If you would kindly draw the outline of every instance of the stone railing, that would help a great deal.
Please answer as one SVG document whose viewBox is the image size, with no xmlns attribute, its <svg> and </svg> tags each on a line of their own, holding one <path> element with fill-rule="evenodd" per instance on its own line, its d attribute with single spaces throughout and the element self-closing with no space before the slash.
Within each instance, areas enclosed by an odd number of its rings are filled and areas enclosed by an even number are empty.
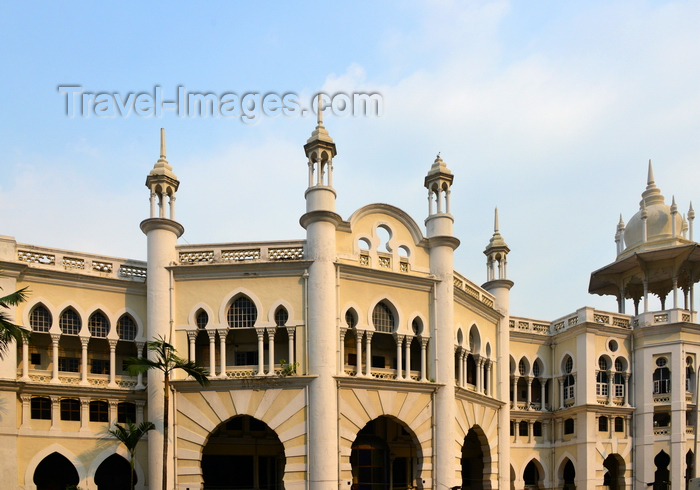
<svg viewBox="0 0 700 490">
<path fill-rule="evenodd" d="M 664 435 L 669 435 L 671 431 L 671 426 L 666 426 L 668 427 L 654 427 L 653 430 L 653 435 L 657 436 Z"/>
<path fill-rule="evenodd" d="M 27 264 L 30 268 L 65 271 L 72 273 L 144 282 L 146 278 L 147 265 L 145 262 L 119 258 L 95 255 L 23 244 L 17 244 L 17 261 Z"/>
<path fill-rule="evenodd" d="M 595 323 L 603 325 L 628 329 L 632 328 L 631 316 L 623 314 L 600 311 L 590 307 L 586 307 L 578 310 L 574 313 L 558 319 L 551 323 L 552 333 L 556 334 L 576 325 L 583 323 Z"/>
<path fill-rule="evenodd" d="M 670 404 L 671 402 L 671 394 L 669 391 L 668 393 L 658 394 L 654 394 L 653 397 L 653 403 L 656 404 Z"/>
<path fill-rule="evenodd" d="M 103 374 L 87 374 L 87 380 L 91 388 L 104 388 L 115 389 L 114 387 L 109 387 L 109 375 Z M 46 384 L 51 383 L 52 376 L 52 372 L 47 370 L 30 370 L 28 374 L 30 383 L 39 383 Z M 121 389 L 131 390 L 136 389 L 138 378 L 126 375 L 115 375 L 116 389 Z M 66 372 L 60 371 L 58 375 L 59 384 L 66 385 L 79 385 L 82 379 L 80 373 Z M 20 369 L 17 373 L 17 378 L 21 379 L 22 373 Z M 143 385 L 146 386 L 146 376 L 143 376 Z"/>
<path fill-rule="evenodd" d="M 510 330 L 519 331 L 524 331 L 538 334 L 547 335 L 550 331 L 550 324 L 544 321 L 510 316 Z"/>
<path fill-rule="evenodd" d="M 692 312 L 688 310 L 678 309 L 668 309 L 670 310 L 653 311 L 642 313 L 632 319 L 632 323 L 633 327 L 652 327 L 672 323 L 693 322 L 697 322 L 697 312 Z"/>
<path fill-rule="evenodd" d="M 465 292 L 469 295 L 480 301 L 488 307 L 493 308 L 495 299 L 493 295 L 489 293 L 485 290 L 457 272 L 454 272 L 453 283 L 454 281 L 454 287 Z"/>
<path fill-rule="evenodd" d="M 304 241 L 296 241 L 292 242 L 274 242 L 234 244 L 188 245 L 182 245 L 177 247 L 179 263 L 183 265 L 195 264 L 199 265 L 208 264 L 226 264 L 279 261 L 292 261 L 304 259 Z"/>
</svg>

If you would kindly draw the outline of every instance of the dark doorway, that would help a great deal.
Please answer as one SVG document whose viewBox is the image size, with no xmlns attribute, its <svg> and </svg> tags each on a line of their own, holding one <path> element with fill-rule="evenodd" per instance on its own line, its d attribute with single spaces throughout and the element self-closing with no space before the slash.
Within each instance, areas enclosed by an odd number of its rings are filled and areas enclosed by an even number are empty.
<svg viewBox="0 0 700 490">
<path fill-rule="evenodd" d="M 662 449 L 654 459 L 654 463 L 657 468 L 654 475 L 655 477 L 653 486 L 653 490 L 670 490 L 670 473 L 668 466 L 670 463 L 670 458 Z"/>
<path fill-rule="evenodd" d="M 603 465 L 605 469 L 604 478 L 604 485 L 607 485 L 609 490 L 619 490 L 625 488 L 624 477 L 624 460 L 618 454 L 611 454 L 604 460 Z"/>
<path fill-rule="evenodd" d="M 575 477 L 576 475 L 575 468 L 571 460 L 567 460 L 567 461 L 563 469 L 563 484 L 564 482 L 563 490 L 575 490 Z"/>
<path fill-rule="evenodd" d="M 114 454 L 103 461 L 98 468 L 95 474 L 95 483 L 97 486 L 97 490 L 130 490 L 130 480 L 129 476 L 130 466 L 129 462 L 124 458 L 118 454 Z M 137 484 L 137 479 L 134 471 L 134 484 Z"/>
<path fill-rule="evenodd" d="M 531 460 L 526 466 L 523 473 L 523 477 L 525 488 L 527 490 L 539 490 L 540 473 L 538 468 L 534 460 Z"/>
<path fill-rule="evenodd" d="M 237 416 L 218 426 L 211 435 L 204 449 L 201 464 L 205 490 L 284 490 L 283 479 L 286 460 L 283 446 L 276 434 L 264 422 L 249 416 Z"/>
<path fill-rule="evenodd" d="M 79 482 L 79 475 L 73 464 L 65 456 L 55 452 L 43 459 L 34 472 L 33 481 L 37 486 L 37 490 L 65 490 L 68 485 L 77 485 Z"/>
<path fill-rule="evenodd" d="M 470 429 L 465 437 L 462 449 L 461 465 L 462 481 L 462 490 L 483 490 L 484 468 L 482 442 L 476 429 Z"/>
</svg>

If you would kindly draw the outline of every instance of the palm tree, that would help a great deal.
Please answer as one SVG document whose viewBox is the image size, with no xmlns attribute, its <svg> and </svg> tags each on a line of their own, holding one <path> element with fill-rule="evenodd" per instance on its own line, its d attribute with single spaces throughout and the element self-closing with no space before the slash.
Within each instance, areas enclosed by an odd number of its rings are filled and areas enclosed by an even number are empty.
<svg viewBox="0 0 700 490">
<path fill-rule="evenodd" d="M 125 426 L 115 424 L 114 429 L 109 430 L 108 432 L 124 445 L 129 453 L 130 459 L 130 490 L 134 490 L 133 472 L 134 474 L 135 454 L 136 446 L 143 436 L 149 431 L 155 429 L 155 425 L 151 422 L 143 422 L 137 426 L 127 418 Z"/>
<path fill-rule="evenodd" d="M 153 360 L 146 358 L 129 358 L 125 363 L 129 374 L 133 376 L 154 369 L 162 372 L 164 376 L 164 402 L 163 425 L 163 463 L 162 490 L 168 490 L 167 480 L 168 443 L 169 421 L 169 398 L 171 373 L 176 370 L 181 370 L 198 382 L 203 387 L 210 383 L 207 370 L 198 366 L 192 361 L 185 360 L 177 356 L 176 349 L 160 335 L 156 339 L 148 342 L 147 347 L 152 354 Z"/>
<path fill-rule="evenodd" d="M 7 351 L 10 343 L 14 340 L 19 344 L 30 337 L 30 332 L 22 327 L 11 322 L 6 310 L 7 310 L 25 301 L 28 291 L 26 287 L 15 292 L 0 298 L 0 359 L 2 359 Z"/>
</svg>

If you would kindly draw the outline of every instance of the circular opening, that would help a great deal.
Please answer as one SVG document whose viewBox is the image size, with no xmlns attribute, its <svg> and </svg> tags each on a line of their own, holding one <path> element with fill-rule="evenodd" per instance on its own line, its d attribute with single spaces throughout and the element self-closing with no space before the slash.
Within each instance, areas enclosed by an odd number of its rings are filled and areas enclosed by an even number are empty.
<svg viewBox="0 0 700 490">
<path fill-rule="evenodd" d="M 667 362 L 667 359 L 662 357 L 661 358 L 657 358 L 656 363 L 656 364 L 658 367 L 662 367 L 666 366 Z"/>
<path fill-rule="evenodd" d="M 618 344 L 616 340 L 613 339 L 609 341 L 608 346 L 610 351 L 612 352 L 616 352 L 618 349 Z"/>
<path fill-rule="evenodd" d="M 371 245 L 369 241 L 365 238 L 360 238 L 358 241 L 358 247 L 362 250 L 369 250 L 371 249 Z"/>
<path fill-rule="evenodd" d="M 409 248 L 403 245 L 399 247 L 398 252 L 401 257 L 408 257 L 410 256 L 410 252 Z"/>
</svg>

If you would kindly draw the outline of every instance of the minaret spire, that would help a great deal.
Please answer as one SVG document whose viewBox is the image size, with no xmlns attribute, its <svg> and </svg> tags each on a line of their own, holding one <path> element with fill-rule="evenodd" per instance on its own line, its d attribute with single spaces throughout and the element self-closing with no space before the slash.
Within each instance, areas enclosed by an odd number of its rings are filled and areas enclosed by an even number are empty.
<svg viewBox="0 0 700 490">
<path fill-rule="evenodd" d="M 651 186 L 655 184 L 652 162 L 650 158 L 649 160 L 648 167 L 648 177 L 647 182 L 648 186 Z"/>
<path fill-rule="evenodd" d="M 323 100 L 322 95 L 320 92 L 317 97 L 318 99 L 317 106 L 318 114 L 317 127 L 319 128 L 323 128 Z"/>
<path fill-rule="evenodd" d="M 499 231 L 499 224 L 498 213 L 498 209 L 496 206 L 495 210 L 494 225 L 494 233 L 498 233 Z"/>
<path fill-rule="evenodd" d="M 661 194 L 660 189 L 656 186 L 655 181 L 653 170 L 652 162 L 650 158 L 648 168 L 647 185 L 645 190 L 642 194 L 643 200 L 646 204 L 648 206 L 655 204 L 664 204 L 664 198 Z M 643 207 L 640 201 L 640 209 Z"/>
<path fill-rule="evenodd" d="M 165 129 L 161 127 L 160 134 L 160 159 L 165 160 L 166 160 L 166 148 Z"/>
</svg>

